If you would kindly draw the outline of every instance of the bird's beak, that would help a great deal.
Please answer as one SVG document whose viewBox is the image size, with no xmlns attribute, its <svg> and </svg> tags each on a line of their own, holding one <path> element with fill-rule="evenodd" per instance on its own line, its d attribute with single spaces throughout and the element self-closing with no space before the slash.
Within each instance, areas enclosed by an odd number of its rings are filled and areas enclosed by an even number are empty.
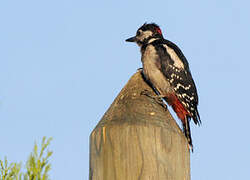
<svg viewBox="0 0 250 180">
<path fill-rule="evenodd" d="M 135 42 L 136 41 L 136 37 L 133 37 L 126 39 L 126 42 Z"/>
</svg>

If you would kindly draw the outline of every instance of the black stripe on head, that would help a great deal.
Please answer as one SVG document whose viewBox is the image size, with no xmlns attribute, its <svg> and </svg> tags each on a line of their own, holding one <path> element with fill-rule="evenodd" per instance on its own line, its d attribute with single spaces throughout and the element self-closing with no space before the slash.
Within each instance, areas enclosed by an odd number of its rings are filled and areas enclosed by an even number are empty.
<svg viewBox="0 0 250 180">
<path fill-rule="evenodd" d="M 162 34 L 162 32 L 160 28 L 157 24 L 153 23 L 147 24 L 148 23 L 144 23 L 138 30 L 138 31 L 140 30 L 145 31 L 149 30 L 153 32 L 153 36 L 156 37 L 163 37 Z"/>
</svg>

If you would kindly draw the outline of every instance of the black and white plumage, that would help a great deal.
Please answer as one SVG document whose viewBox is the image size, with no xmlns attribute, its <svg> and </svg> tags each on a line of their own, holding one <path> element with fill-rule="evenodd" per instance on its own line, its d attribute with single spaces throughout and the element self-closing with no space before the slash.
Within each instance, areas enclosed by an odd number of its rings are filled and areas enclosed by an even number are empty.
<svg viewBox="0 0 250 180">
<path fill-rule="evenodd" d="M 189 124 L 190 119 L 193 119 L 194 123 L 199 125 L 201 123 L 200 118 L 197 107 L 198 105 L 198 96 L 196 87 L 190 71 L 188 62 L 181 50 L 175 44 L 168 40 L 164 39 L 161 31 L 158 25 L 153 23 L 151 24 L 145 24 L 138 29 L 135 36 L 126 40 L 126 41 L 131 42 L 136 42 L 141 49 L 142 58 L 141 59 L 143 66 L 143 73 L 146 79 L 153 87 L 167 102 L 173 109 L 181 120 L 183 125 L 183 130 L 192 150 L 192 141 L 190 129 Z"/>
</svg>

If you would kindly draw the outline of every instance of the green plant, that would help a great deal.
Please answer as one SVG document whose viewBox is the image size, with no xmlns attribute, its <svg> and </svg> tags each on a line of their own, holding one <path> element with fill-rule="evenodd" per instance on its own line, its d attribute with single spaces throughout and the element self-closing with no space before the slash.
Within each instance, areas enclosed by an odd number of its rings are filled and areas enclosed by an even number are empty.
<svg viewBox="0 0 250 180">
<path fill-rule="evenodd" d="M 38 147 L 36 143 L 35 143 L 33 151 L 30 155 L 26 163 L 26 172 L 24 173 L 21 172 L 21 163 L 10 163 L 9 165 L 6 157 L 4 161 L 0 160 L 0 180 L 49 180 L 49 176 L 48 173 L 51 169 L 51 164 L 49 163 L 49 159 L 52 155 L 52 151 L 47 150 L 48 147 L 52 139 L 52 138 L 45 139 L 47 137 L 43 137 L 41 145 L 41 149 L 39 153 L 38 151 Z"/>
<path fill-rule="evenodd" d="M 11 163 L 9 166 L 8 163 L 6 156 L 4 161 L 0 160 L 0 180 L 16 180 L 21 179 L 21 175 L 20 171 L 21 167 L 21 163 L 17 164 L 19 163 Z"/>
</svg>

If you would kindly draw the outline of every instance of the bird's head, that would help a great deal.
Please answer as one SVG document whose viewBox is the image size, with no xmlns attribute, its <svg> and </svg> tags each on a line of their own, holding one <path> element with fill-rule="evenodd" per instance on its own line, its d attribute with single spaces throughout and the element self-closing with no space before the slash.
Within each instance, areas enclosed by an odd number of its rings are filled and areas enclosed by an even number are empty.
<svg viewBox="0 0 250 180">
<path fill-rule="evenodd" d="M 137 30 L 136 36 L 130 38 L 125 41 L 130 42 L 135 42 L 140 46 L 150 43 L 157 39 L 163 38 L 163 36 L 161 30 L 157 24 L 153 23 L 149 24 L 145 23 Z"/>
</svg>

